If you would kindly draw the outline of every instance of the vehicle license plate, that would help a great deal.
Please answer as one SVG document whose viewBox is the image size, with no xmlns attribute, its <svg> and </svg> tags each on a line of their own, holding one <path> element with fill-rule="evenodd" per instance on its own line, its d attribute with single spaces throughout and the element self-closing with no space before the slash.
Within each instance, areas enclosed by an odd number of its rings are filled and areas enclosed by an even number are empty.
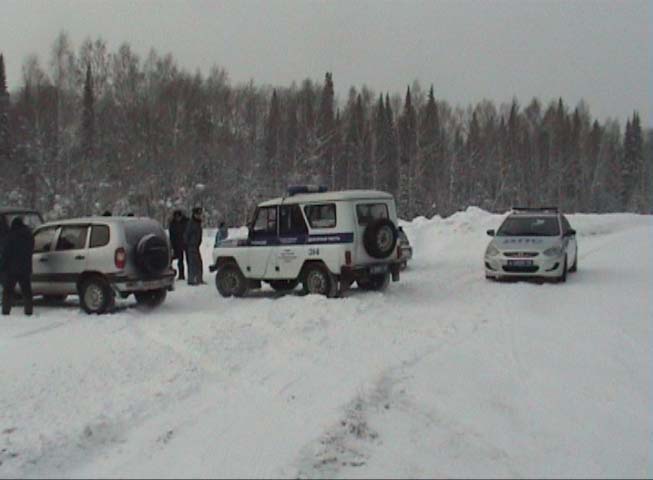
<svg viewBox="0 0 653 480">
<path fill-rule="evenodd" d="M 372 274 L 376 274 L 385 273 L 389 270 L 388 269 L 387 265 L 375 265 L 370 268 L 370 273 Z"/>
<path fill-rule="evenodd" d="M 532 266 L 534 261 L 530 260 L 508 260 L 508 265 L 510 266 L 523 267 L 528 266 Z"/>
</svg>

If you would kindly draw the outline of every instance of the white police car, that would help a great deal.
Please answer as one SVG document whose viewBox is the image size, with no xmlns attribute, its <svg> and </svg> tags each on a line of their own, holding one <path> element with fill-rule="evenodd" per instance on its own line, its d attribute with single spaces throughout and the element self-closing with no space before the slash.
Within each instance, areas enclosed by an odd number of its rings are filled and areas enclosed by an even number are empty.
<svg viewBox="0 0 653 480">
<path fill-rule="evenodd" d="M 258 204 L 249 226 L 248 239 L 228 239 L 214 249 L 212 271 L 216 271 L 216 285 L 220 294 L 225 297 L 245 295 L 249 289 L 261 287 L 261 282 L 267 282 L 276 290 L 292 290 L 301 282 L 305 292 L 321 294 L 332 297 L 346 290 L 355 282 L 363 290 L 384 290 L 391 279 L 399 281 L 401 251 L 398 242 L 397 220 L 395 202 L 392 195 L 381 191 L 362 190 L 327 192 L 324 187 L 291 187 L 286 196 Z"/>
</svg>

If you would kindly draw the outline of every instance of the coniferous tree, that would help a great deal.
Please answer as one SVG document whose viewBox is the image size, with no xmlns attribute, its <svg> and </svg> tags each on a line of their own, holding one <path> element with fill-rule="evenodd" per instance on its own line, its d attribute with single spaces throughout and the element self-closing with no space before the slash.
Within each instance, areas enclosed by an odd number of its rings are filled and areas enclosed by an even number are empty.
<svg viewBox="0 0 653 480">
<path fill-rule="evenodd" d="M 278 183 L 279 177 L 279 160 L 278 156 L 279 146 L 279 139 L 281 118 L 279 101 L 276 90 L 274 90 L 272 96 L 266 123 L 265 140 L 265 159 L 264 174 L 268 181 L 267 186 L 268 194 L 272 196 L 279 187 Z"/>
<path fill-rule="evenodd" d="M 89 162 L 93 160 L 95 149 L 95 101 L 91 65 L 88 63 L 84 85 L 82 117 L 82 153 L 87 167 L 92 167 Z"/>
<path fill-rule="evenodd" d="M 399 208 L 400 214 L 406 218 L 412 218 L 414 214 L 413 180 L 414 178 L 415 159 L 417 148 L 417 122 L 415 110 L 412 103 L 410 87 L 408 87 L 406 94 L 403 112 L 399 120 L 399 136 L 400 152 L 399 171 L 400 179 L 399 190 L 400 194 L 399 201 Z"/>
<path fill-rule="evenodd" d="M 10 157 L 11 153 L 10 145 L 9 122 L 9 106 L 10 108 L 9 94 L 7 89 L 5 65 L 3 55 L 0 53 L 0 160 L 2 160 Z M 2 166 L 1 161 L 0 166 Z"/>
<path fill-rule="evenodd" d="M 386 123 L 385 128 L 387 138 L 386 161 L 386 166 L 387 170 L 384 174 L 386 180 L 387 190 L 398 198 L 399 188 L 399 167 L 398 163 L 399 149 L 397 134 L 394 121 L 394 116 L 390 102 L 389 94 L 386 94 L 385 103 L 385 119 Z"/>
<path fill-rule="evenodd" d="M 334 185 L 334 176 L 335 172 L 333 162 L 333 142 L 335 117 L 334 112 L 335 105 L 334 100 L 334 86 L 331 72 L 325 73 L 325 80 L 321 98 L 319 114 L 318 115 L 318 126 L 317 131 L 320 153 L 319 158 L 319 162 L 314 172 L 317 177 L 324 183 L 332 188 Z"/>
</svg>

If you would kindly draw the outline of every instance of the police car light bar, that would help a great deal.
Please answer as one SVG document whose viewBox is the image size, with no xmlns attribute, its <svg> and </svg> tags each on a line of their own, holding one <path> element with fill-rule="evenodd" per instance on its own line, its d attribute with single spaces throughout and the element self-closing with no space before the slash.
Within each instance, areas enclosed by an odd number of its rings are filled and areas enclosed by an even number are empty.
<svg viewBox="0 0 653 480">
<path fill-rule="evenodd" d="M 512 209 L 514 211 L 547 211 L 559 213 L 559 209 L 557 206 L 537 207 L 525 207 L 513 206 Z"/>
<path fill-rule="evenodd" d="M 323 193 L 328 191 L 327 186 L 307 185 L 302 186 L 292 186 L 288 187 L 288 195 L 291 196 L 299 194 L 316 193 Z"/>
</svg>

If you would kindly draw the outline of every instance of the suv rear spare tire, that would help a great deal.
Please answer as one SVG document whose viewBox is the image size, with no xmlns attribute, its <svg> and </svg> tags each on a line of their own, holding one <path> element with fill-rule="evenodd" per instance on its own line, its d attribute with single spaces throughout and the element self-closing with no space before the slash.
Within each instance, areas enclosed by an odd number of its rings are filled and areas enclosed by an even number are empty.
<svg viewBox="0 0 653 480">
<path fill-rule="evenodd" d="M 378 219 L 369 224 L 366 228 L 363 235 L 363 242 L 366 252 L 372 257 L 378 259 L 384 259 L 392 255 L 396 247 L 398 239 L 397 229 L 391 220 L 383 218 L 384 219 Z"/>
<path fill-rule="evenodd" d="M 169 266 L 170 260 L 170 253 L 167 241 L 152 233 L 144 236 L 139 240 L 136 249 L 136 263 L 138 267 L 144 274 L 151 275 L 156 275 L 161 273 Z"/>
</svg>

